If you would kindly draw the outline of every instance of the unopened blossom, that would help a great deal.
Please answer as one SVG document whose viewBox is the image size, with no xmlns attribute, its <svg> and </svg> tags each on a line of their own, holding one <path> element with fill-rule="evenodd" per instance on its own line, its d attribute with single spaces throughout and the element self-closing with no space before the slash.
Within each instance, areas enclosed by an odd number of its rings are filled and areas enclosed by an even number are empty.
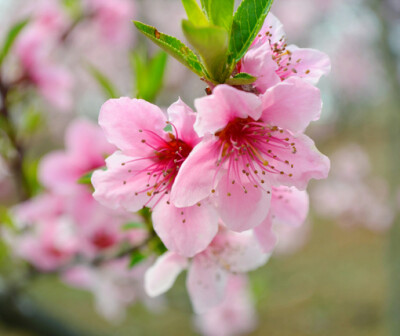
<svg viewBox="0 0 400 336">
<path fill-rule="evenodd" d="M 226 85 L 220 85 L 215 88 L 212 95 L 196 100 L 197 118 L 194 126 L 197 133 L 204 138 L 189 155 L 183 164 L 173 186 L 171 198 L 176 207 L 190 206 L 206 198 L 211 196 L 216 205 L 221 220 L 232 230 L 241 231 L 255 227 L 265 219 L 268 213 L 272 187 L 281 185 L 294 186 L 300 189 L 305 189 L 309 180 L 313 178 L 317 179 L 326 178 L 329 168 L 329 160 L 316 149 L 312 140 L 302 133 L 310 122 L 319 118 L 321 107 L 319 90 L 301 79 L 291 78 L 269 89 L 260 97 L 251 93 L 243 92 Z"/>
<path fill-rule="evenodd" d="M 219 305 L 209 310 L 203 314 L 195 315 L 195 323 L 202 334 L 206 336 L 230 336 L 247 334 L 255 329 L 256 323 L 256 311 L 250 293 L 249 285 L 245 276 L 241 275 L 230 275 L 227 283 L 227 287 L 224 299 Z"/>
<path fill-rule="evenodd" d="M 39 168 L 39 178 L 42 184 L 48 189 L 61 194 L 67 194 L 83 187 L 77 183 L 84 175 L 98 168 L 105 166 L 105 158 L 115 150 L 115 147 L 107 141 L 100 127 L 90 121 L 82 119 L 77 119 L 68 127 L 65 137 L 65 150 L 53 151 L 46 155 L 41 161 Z"/>
<path fill-rule="evenodd" d="M 45 3 L 45 5 L 39 7 L 32 20 L 20 35 L 17 40 L 15 46 L 15 53 L 20 62 L 22 71 L 21 77 L 35 85 L 43 97 L 51 104 L 57 108 L 67 110 L 72 104 L 71 90 L 73 85 L 73 80 L 69 71 L 52 60 L 52 55 L 60 45 L 60 39 L 62 34 L 65 30 L 68 22 L 64 14 L 61 9 L 53 3 Z"/>
<path fill-rule="evenodd" d="M 187 207 L 177 208 L 170 201 L 170 191 L 182 165 L 192 150 L 198 143 L 200 139 L 193 130 L 195 115 L 189 107 L 179 100 L 168 108 L 169 121 L 163 112 L 155 105 L 139 99 L 120 98 L 107 101 L 100 110 L 99 123 L 103 129 L 108 140 L 120 149 L 106 160 L 108 170 L 98 170 L 93 174 L 92 181 L 95 191 L 93 195 L 100 203 L 115 209 L 123 209 L 133 212 L 137 211 L 146 206 L 153 210 L 152 216 L 154 228 L 168 249 L 178 252 L 186 256 L 192 256 L 206 248 L 218 231 L 218 218 L 212 205 L 205 198 Z M 168 126 L 171 130 L 164 130 Z"/>
<path fill-rule="evenodd" d="M 120 46 L 129 45 L 132 37 L 131 22 L 135 14 L 134 2 L 131 0 L 86 0 L 88 12 L 91 13 L 91 21 L 95 24 L 101 38 L 115 45 L 116 44 Z"/>
<path fill-rule="evenodd" d="M 303 233 L 300 229 L 305 223 L 309 208 L 309 198 L 307 192 L 298 190 L 293 187 L 280 186 L 282 187 L 272 187 L 272 196 L 270 209 L 268 215 L 264 221 L 253 230 L 264 252 L 271 252 L 275 247 L 284 253 L 285 250 L 295 249 L 296 245 L 296 232 Z M 302 245 L 304 235 L 299 235 L 299 245 Z"/>
<path fill-rule="evenodd" d="M 82 265 L 73 267 L 64 272 L 61 279 L 67 284 L 71 286 L 92 292 L 95 298 L 95 302 L 96 310 L 104 317 L 112 322 L 119 322 L 124 319 L 126 313 L 126 309 L 137 301 L 142 301 L 151 308 L 151 301 L 144 291 L 143 276 L 148 267 L 148 262 L 141 263 L 133 268 L 128 267 L 129 259 L 124 258 L 119 260 L 115 260 L 96 267 Z"/>
<path fill-rule="evenodd" d="M 238 66 L 239 72 L 246 72 L 258 78 L 253 85 L 262 94 L 269 88 L 280 82 L 292 77 L 298 77 L 303 79 L 312 84 L 316 84 L 322 75 L 329 73 L 330 69 L 330 61 L 327 55 L 317 50 L 305 48 L 299 48 L 294 45 L 287 45 L 283 26 L 277 18 L 271 13 L 269 13 L 262 28 Z"/>
<path fill-rule="evenodd" d="M 210 309 L 219 305 L 223 300 L 226 294 L 228 280 L 232 274 L 249 272 L 265 264 L 271 254 L 262 251 L 252 231 L 248 231 L 239 233 L 229 231 L 221 227 L 221 230 L 208 247 L 202 252 L 194 256 L 190 261 L 186 258 L 174 252 L 168 252 L 158 258 L 156 262 L 147 272 L 145 276 L 145 284 L 146 292 L 152 297 L 157 296 L 169 290 L 172 286 L 176 278 L 183 269 L 188 268 L 187 283 L 187 289 L 194 309 L 196 313 L 203 313 Z"/>
</svg>

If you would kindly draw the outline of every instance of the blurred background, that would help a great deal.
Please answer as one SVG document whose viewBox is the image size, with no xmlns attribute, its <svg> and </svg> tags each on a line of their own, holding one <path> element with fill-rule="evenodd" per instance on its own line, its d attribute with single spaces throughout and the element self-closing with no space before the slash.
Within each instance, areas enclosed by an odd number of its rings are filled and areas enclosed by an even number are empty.
<svg viewBox="0 0 400 336">
<path fill-rule="evenodd" d="M 287 235 L 268 264 L 250 275 L 250 282 L 256 304 L 258 325 L 249 335 L 321 335 L 362 336 L 400 335 L 400 224 L 398 216 L 400 202 L 400 5 L 399 0 L 275 0 L 271 11 L 283 22 L 289 43 L 322 50 L 331 57 L 332 73 L 320 81 L 324 104 L 322 118 L 306 131 L 315 141 L 319 149 L 331 159 L 332 167 L 330 177 L 324 181 L 313 181 L 310 186 L 311 210 L 306 224 L 300 230 Z M 100 107 L 106 99 L 102 88 L 88 69 L 89 64 L 102 72 L 121 95 L 135 96 L 138 84 L 135 70 L 130 61 L 132 51 L 149 49 L 150 56 L 158 50 L 136 32 L 129 19 L 140 20 L 156 27 L 163 32 L 184 39 L 179 24 L 185 14 L 180 0 L 132 0 L 127 17 L 126 36 L 121 36 L 119 41 L 101 41 L 108 33 L 98 31 L 102 27 L 89 21 L 79 24 L 52 56 L 73 74 L 72 103 L 65 112 L 59 112 L 43 100 L 30 98 L 29 104 L 18 108 L 31 111 L 32 119 L 40 111 L 40 126 L 29 135 L 30 147 L 26 154 L 32 171 L 40 158 L 50 150 L 63 147 L 63 135 L 69 122 L 77 116 L 85 116 L 95 121 Z M 65 323 L 83 331 L 78 335 L 196 335 L 191 308 L 184 284 L 184 276 L 180 276 L 174 287 L 156 307 L 149 310 L 144 304 L 138 303 L 128 308 L 124 319 L 112 323 L 101 317 L 95 310 L 90 293 L 71 288 L 60 281 L 56 276 L 48 275 L 34 280 L 27 290 L 30 298 L 42 309 Z M 205 85 L 196 76 L 172 59 L 168 57 L 164 83 L 155 100 L 159 106 L 168 106 L 180 96 L 188 105 L 193 106 L 193 99 L 204 94 Z M 38 2 L 26 0 L 0 0 L 0 42 L 14 23 L 32 14 Z M 16 188 L 4 164 L 0 160 L 0 201 L 3 206 L 11 206 L 17 202 Z M 0 273 L 5 278 L 15 272 L 15 266 L 5 246 L 1 246 Z M 2 75 L 12 77 L 19 67 L 11 55 Z M 30 334 L 10 329 L 0 323 L 0 335 L 9 336 Z M 73 1 L 58 1 L 73 12 Z"/>
</svg>

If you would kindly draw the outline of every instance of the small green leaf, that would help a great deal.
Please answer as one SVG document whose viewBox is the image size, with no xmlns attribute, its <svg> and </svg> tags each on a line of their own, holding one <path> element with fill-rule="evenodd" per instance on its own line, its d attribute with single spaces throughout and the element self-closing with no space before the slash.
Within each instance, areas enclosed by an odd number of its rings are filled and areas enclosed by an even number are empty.
<svg viewBox="0 0 400 336">
<path fill-rule="evenodd" d="M 233 19 L 232 26 L 229 48 L 233 58 L 237 62 L 243 57 L 261 28 L 274 0 L 243 0 L 236 12 Z"/>
<path fill-rule="evenodd" d="M 14 228 L 14 222 L 11 215 L 10 214 L 9 210 L 6 206 L 0 205 L 0 225 L 5 225 L 9 227 L 7 228 Z"/>
<path fill-rule="evenodd" d="M 201 27 L 197 27 L 187 20 L 182 20 L 182 28 L 185 35 L 188 40 L 199 53 L 210 77 L 210 79 L 220 83 L 224 82 L 227 76 L 226 71 L 226 65 L 228 45 L 228 33 L 223 28 L 215 26 Z"/>
<path fill-rule="evenodd" d="M 207 18 L 199 6 L 196 0 L 182 0 L 183 5 L 187 14 L 189 21 L 198 26 L 205 26 L 209 25 L 208 19 Z"/>
<path fill-rule="evenodd" d="M 186 45 L 176 38 L 162 33 L 155 28 L 142 23 L 137 21 L 133 21 L 138 30 L 150 39 L 165 51 L 175 58 L 198 75 L 202 77 L 203 75 L 203 69 L 202 65 L 196 55 Z"/>
<path fill-rule="evenodd" d="M 232 24 L 234 7 L 234 0 L 209 0 L 210 19 L 213 24 L 217 26 L 223 27 L 226 31 L 230 32 Z"/>
<path fill-rule="evenodd" d="M 13 26 L 11 28 L 8 32 L 2 47 L 0 51 L 0 67 L 8 54 L 12 47 L 16 39 L 23 29 L 27 24 L 29 22 L 29 18 L 24 20 L 20 21 Z"/>
<path fill-rule="evenodd" d="M 200 0 L 201 2 L 202 9 L 203 11 L 208 17 L 209 18 L 211 17 L 210 13 L 209 9 L 210 11 L 210 1 L 212 0 Z"/>
<path fill-rule="evenodd" d="M 132 252 L 130 259 L 129 267 L 131 268 L 145 260 L 147 257 L 148 256 L 144 254 L 140 251 L 136 251 Z"/>
<path fill-rule="evenodd" d="M 23 116 L 23 123 L 22 128 L 23 132 L 22 133 L 27 136 L 31 135 L 37 131 L 42 123 L 43 120 L 42 115 L 38 110 L 31 106 L 31 107 L 27 108 L 26 111 Z"/>
<path fill-rule="evenodd" d="M 105 75 L 98 69 L 94 66 L 89 64 L 88 69 L 89 71 L 102 89 L 104 94 L 107 98 L 116 98 L 120 97 L 115 87 L 108 77 Z"/>
<path fill-rule="evenodd" d="M 93 170 L 85 174 L 81 177 L 79 178 L 77 182 L 80 184 L 88 185 L 92 185 L 91 180 L 92 176 L 94 171 Z"/>
<path fill-rule="evenodd" d="M 144 99 L 150 102 L 154 101 L 162 86 L 166 65 L 167 59 L 167 55 L 164 51 L 159 51 L 153 58 L 149 60 L 143 53 L 137 52 L 133 53 L 131 59 L 131 63 L 135 73 L 135 80 L 136 94 L 137 98 Z"/>
<path fill-rule="evenodd" d="M 257 78 L 247 73 L 240 73 L 229 79 L 226 82 L 227 84 L 232 85 L 245 85 L 253 83 Z"/>
<path fill-rule="evenodd" d="M 136 222 L 131 222 L 124 224 L 122 227 L 123 230 L 128 231 L 126 230 L 137 229 L 146 229 L 146 225 L 144 223 Z"/>
</svg>

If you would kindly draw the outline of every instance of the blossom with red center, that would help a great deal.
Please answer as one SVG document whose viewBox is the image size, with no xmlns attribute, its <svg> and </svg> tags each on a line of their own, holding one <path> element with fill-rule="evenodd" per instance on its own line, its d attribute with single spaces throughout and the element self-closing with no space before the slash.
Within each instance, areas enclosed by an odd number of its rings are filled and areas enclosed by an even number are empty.
<svg viewBox="0 0 400 336">
<path fill-rule="evenodd" d="M 292 78 L 278 84 L 259 97 L 251 93 L 243 92 L 226 85 L 217 86 L 212 95 L 195 100 L 195 105 L 198 112 L 195 127 L 196 132 L 204 138 L 189 155 L 181 167 L 172 189 L 171 199 L 176 206 L 190 206 L 210 196 L 216 204 L 220 218 L 231 230 L 242 231 L 255 227 L 265 219 L 268 213 L 272 187 L 281 185 L 294 186 L 300 189 L 305 189 L 310 178 L 322 179 L 326 177 L 329 169 L 329 160 L 317 151 L 312 140 L 302 133 L 310 121 L 318 119 L 321 109 L 320 90 L 300 79 Z"/>
<path fill-rule="evenodd" d="M 282 81 L 292 77 L 300 77 L 312 84 L 316 84 L 322 75 L 329 73 L 330 69 L 330 61 L 327 55 L 315 49 L 303 48 L 299 48 L 294 45 L 287 45 L 284 31 L 281 22 L 271 13 L 269 13 L 262 28 L 238 66 L 238 72 L 245 72 L 257 77 L 254 85 L 259 92 L 263 93 L 269 88 Z"/>
<path fill-rule="evenodd" d="M 187 207 L 177 208 L 170 201 L 170 192 L 182 165 L 200 139 L 194 131 L 193 126 L 195 115 L 189 107 L 179 100 L 168 108 L 169 122 L 164 113 L 156 106 L 140 99 L 121 98 L 108 100 L 102 107 L 99 118 L 99 124 L 103 129 L 108 140 L 120 149 L 106 160 L 108 170 L 98 170 L 93 174 L 92 181 L 95 191 L 93 195 L 99 201 L 105 205 L 116 209 L 121 208 L 134 212 L 145 206 L 152 208 L 153 212 L 152 217 L 155 230 L 169 250 L 178 252 L 186 256 L 192 256 L 206 248 L 217 232 L 218 228 L 218 218 L 212 205 L 205 198 Z M 168 126 L 170 130 L 164 130 Z"/>
</svg>

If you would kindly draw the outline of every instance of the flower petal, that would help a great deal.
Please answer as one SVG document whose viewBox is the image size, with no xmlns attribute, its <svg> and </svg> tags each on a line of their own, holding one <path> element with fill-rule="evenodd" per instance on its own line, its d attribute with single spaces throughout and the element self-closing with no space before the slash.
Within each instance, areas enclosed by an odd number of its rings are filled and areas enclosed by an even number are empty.
<svg viewBox="0 0 400 336">
<path fill-rule="evenodd" d="M 300 79 L 294 78 L 289 79 L 280 83 L 266 91 L 262 97 L 263 107 L 262 117 L 263 121 L 271 125 L 287 129 L 294 133 L 301 132 L 306 128 L 311 121 L 316 120 L 320 117 L 322 107 L 322 103 L 319 90 L 313 86 Z"/>
<path fill-rule="evenodd" d="M 294 67 L 297 72 L 292 76 L 300 77 L 304 79 L 308 82 L 312 84 L 317 84 L 321 76 L 329 73 L 331 69 L 331 65 L 329 57 L 324 53 L 314 49 L 303 48 L 299 48 L 293 45 L 288 47 L 292 54 L 291 56 L 295 63 L 293 63 Z"/>
<path fill-rule="evenodd" d="M 213 136 L 209 136 L 201 142 L 194 148 L 180 168 L 171 190 L 171 201 L 175 206 L 182 207 L 191 206 L 208 197 L 214 187 L 218 182 L 219 176 L 216 163 L 218 158 L 219 152 L 218 146 L 216 146 L 217 139 Z"/>
<path fill-rule="evenodd" d="M 140 99 L 132 99 L 125 97 L 117 99 L 111 99 L 104 103 L 101 109 L 99 117 L 99 124 L 102 127 L 109 142 L 115 145 L 127 155 L 145 157 L 154 150 L 147 144 L 153 144 L 159 142 L 165 135 L 164 129 L 166 125 L 166 117 L 160 108 L 152 104 Z"/>
<path fill-rule="evenodd" d="M 217 233 L 218 229 L 218 217 L 216 212 L 213 207 L 206 201 L 201 203 L 200 206 L 196 205 L 189 207 L 179 208 L 162 200 L 154 209 L 152 217 L 155 230 L 167 248 L 184 256 L 188 257 L 192 257 L 196 254 L 206 249 Z"/>
<path fill-rule="evenodd" d="M 146 292 L 150 297 L 154 297 L 162 294 L 168 291 L 173 285 L 177 277 L 183 269 L 187 268 L 187 259 L 175 253 L 171 252 L 166 252 L 156 260 L 155 264 L 149 268 L 145 274 L 144 283 L 145 281 L 145 288 Z"/>
<path fill-rule="evenodd" d="M 195 100 L 195 106 L 198 112 L 196 121 L 194 127 L 199 136 L 203 136 L 208 133 L 213 134 L 225 127 L 228 123 L 236 118 L 245 118 L 250 117 L 256 120 L 258 120 L 261 114 L 261 104 L 260 100 L 255 94 L 241 91 L 227 85 L 218 85 L 214 90 L 212 94 Z"/>
<path fill-rule="evenodd" d="M 265 44 L 258 47 L 252 48 L 246 53 L 242 60 L 241 72 L 248 73 L 258 78 L 253 84 L 258 90 L 259 92 L 263 93 L 269 88 L 281 82 L 280 77 L 275 73 L 278 68 L 277 63 L 272 58 L 272 53 L 269 44 Z"/>
<path fill-rule="evenodd" d="M 273 213 L 271 208 L 270 211 L 268 215 L 264 221 L 254 229 L 254 234 L 258 241 L 260 245 L 263 252 L 267 253 L 271 253 L 277 243 L 277 237 L 272 228 L 273 224 L 272 213 Z"/>
<path fill-rule="evenodd" d="M 221 267 L 225 268 L 231 272 L 248 272 L 257 268 L 263 265 L 268 261 L 270 254 L 264 252 L 261 248 L 252 231 L 248 231 L 239 233 L 230 231 L 223 231 L 217 235 L 210 246 L 210 254 Z"/>
<path fill-rule="evenodd" d="M 116 152 L 106 159 L 107 166 L 107 170 L 98 170 L 93 173 L 92 177 L 92 181 L 95 191 L 93 197 L 105 206 L 115 209 L 123 209 L 134 212 L 139 210 L 149 202 L 149 197 L 146 192 L 142 192 L 146 189 L 146 184 L 151 184 L 146 168 L 153 163 L 148 160 L 134 160 L 130 157 L 124 155 L 120 152 Z"/>
<path fill-rule="evenodd" d="M 229 229 L 240 232 L 253 228 L 262 222 L 268 214 L 270 199 L 271 195 L 259 187 L 255 188 L 253 184 L 248 181 L 240 183 L 237 180 L 233 185 L 227 173 L 219 183 L 215 197 L 215 201 L 220 218 Z M 248 191 L 245 194 L 243 186 Z"/>
<path fill-rule="evenodd" d="M 168 114 L 170 122 L 174 125 L 178 133 L 178 138 L 188 144 L 194 147 L 200 140 L 193 128 L 194 123 L 196 119 L 196 115 L 191 108 L 187 105 L 179 98 L 178 101 L 171 105 L 168 109 Z"/>
<path fill-rule="evenodd" d="M 228 276 L 227 272 L 223 270 L 204 253 L 200 253 L 194 258 L 188 271 L 187 280 L 187 288 L 195 313 L 204 313 L 210 308 L 214 307 L 220 303 L 223 300 Z"/>
<path fill-rule="evenodd" d="M 271 174 L 271 176 L 275 181 L 279 185 L 283 184 L 287 186 L 294 186 L 303 191 L 311 178 L 318 179 L 323 179 L 327 177 L 330 167 L 330 162 L 328 158 L 319 152 L 314 143 L 310 138 L 303 134 L 293 135 L 288 132 L 283 131 L 280 135 L 287 140 L 287 143 L 294 144 L 287 148 L 283 148 L 279 147 L 273 148 L 271 155 L 277 156 L 274 160 L 269 157 L 265 158 L 270 162 L 270 167 L 274 166 L 277 171 L 277 174 Z"/>
<path fill-rule="evenodd" d="M 274 224 L 282 225 L 282 224 L 294 227 L 297 227 L 303 224 L 307 216 L 309 208 L 309 199 L 307 191 L 300 191 L 293 187 L 288 187 L 282 186 L 277 188 L 273 188 L 272 195 L 271 206 L 271 210 L 274 216 Z"/>
</svg>

